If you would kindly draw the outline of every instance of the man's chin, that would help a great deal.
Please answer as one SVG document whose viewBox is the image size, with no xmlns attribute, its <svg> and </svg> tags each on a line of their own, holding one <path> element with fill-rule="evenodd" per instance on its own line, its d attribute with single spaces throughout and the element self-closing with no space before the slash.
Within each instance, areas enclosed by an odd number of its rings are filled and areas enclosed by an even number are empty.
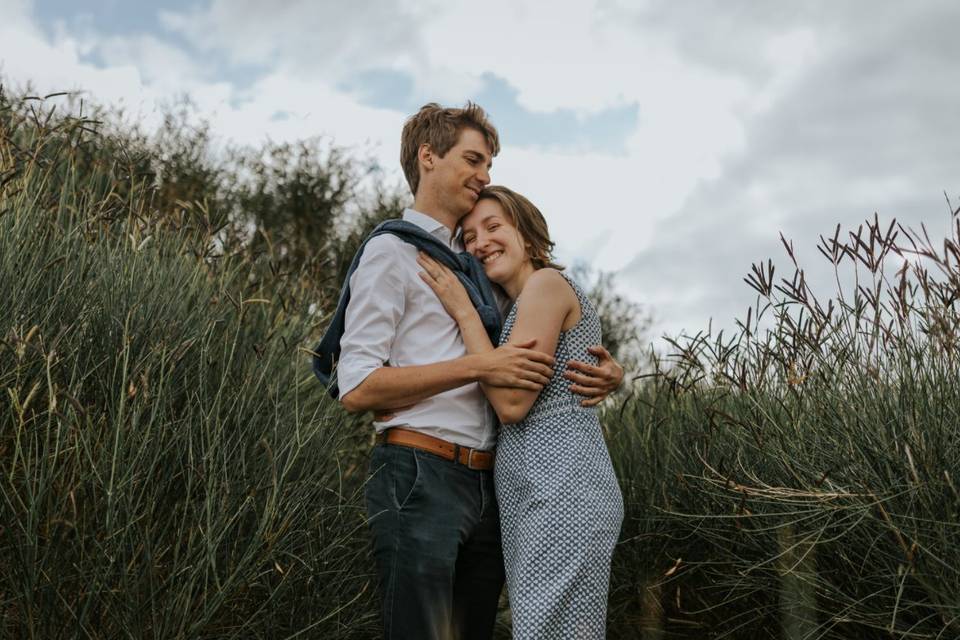
<svg viewBox="0 0 960 640">
<path fill-rule="evenodd" d="M 477 204 L 477 199 L 464 196 L 459 202 L 460 216 L 461 219 L 464 216 L 473 211 L 473 205 Z"/>
</svg>

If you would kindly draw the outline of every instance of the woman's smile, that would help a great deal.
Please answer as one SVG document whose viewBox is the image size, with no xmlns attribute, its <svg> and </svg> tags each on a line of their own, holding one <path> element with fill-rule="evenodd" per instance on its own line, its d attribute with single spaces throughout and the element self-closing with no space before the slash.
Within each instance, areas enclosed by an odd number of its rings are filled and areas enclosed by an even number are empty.
<svg viewBox="0 0 960 640">
<path fill-rule="evenodd" d="M 489 264 L 504 254 L 502 250 L 500 251 L 496 251 L 482 258 L 481 262 L 485 265 Z"/>
</svg>

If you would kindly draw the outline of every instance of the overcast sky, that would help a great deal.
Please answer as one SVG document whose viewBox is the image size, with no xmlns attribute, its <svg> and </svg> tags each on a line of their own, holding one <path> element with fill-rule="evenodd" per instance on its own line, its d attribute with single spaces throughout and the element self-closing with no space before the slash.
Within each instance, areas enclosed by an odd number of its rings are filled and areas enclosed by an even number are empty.
<svg viewBox="0 0 960 640">
<path fill-rule="evenodd" d="M 791 238 L 812 271 L 822 270 L 814 244 L 839 223 L 852 228 L 874 213 L 942 232 L 949 222 L 943 192 L 960 195 L 960 31 L 960 1 L 585 0 L 452 2 L 448 0 L 157 1 L 0 0 L 0 74 L 10 85 L 31 81 L 40 93 L 79 88 L 103 103 L 122 103 L 150 122 L 156 106 L 188 93 L 221 136 L 246 144 L 325 135 L 376 156 L 399 182 L 399 136 L 404 118 L 428 100 L 457 105 L 470 98 L 488 109 L 504 145 L 492 172 L 493 181 L 522 191 L 545 212 L 562 260 L 586 262 L 617 274 L 623 292 L 654 310 L 657 333 L 729 326 L 755 299 L 742 280 L 752 262 L 771 257 L 784 266 L 778 232 Z"/>
</svg>

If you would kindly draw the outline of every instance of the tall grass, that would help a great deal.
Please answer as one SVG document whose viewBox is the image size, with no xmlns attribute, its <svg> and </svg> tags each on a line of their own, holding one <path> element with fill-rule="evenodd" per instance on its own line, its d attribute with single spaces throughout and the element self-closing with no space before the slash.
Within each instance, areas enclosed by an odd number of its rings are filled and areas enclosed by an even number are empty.
<svg viewBox="0 0 960 640">
<path fill-rule="evenodd" d="M 630 508 L 616 562 L 612 613 L 621 637 L 632 637 L 627 628 L 645 627 L 651 637 L 668 632 L 679 637 L 782 638 L 950 638 L 960 636 L 960 499 L 955 482 L 960 472 L 960 312 L 960 210 L 951 207 L 952 236 L 934 243 L 927 233 L 873 220 L 842 237 L 839 228 L 818 247 L 835 272 L 836 290 L 818 298 L 788 241 L 783 242 L 795 273 L 776 280 L 772 261 L 756 265 L 746 280 L 759 297 L 734 336 L 702 334 L 673 341 L 673 353 L 627 402 L 606 414 L 612 451 Z"/>
<path fill-rule="evenodd" d="M 93 145 L 104 146 L 97 123 L 81 117 L 54 117 L 3 98 L 0 102 L 0 384 L 0 630 L 3 637 L 188 638 L 370 637 L 376 621 L 373 589 L 357 496 L 364 475 L 358 468 L 355 426 L 317 392 L 299 348 L 315 320 L 305 312 L 310 299 L 293 294 L 283 306 L 252 276 L 257 266 L 245 257 L 214 256 L 217 239 L 206 224 L 169 224 L 153 206 L 151 177 L 132 173 L 121 155 L 89 158 Z"/>
<path fill-rule="evenodd" d="M 399 199 L 384 192 L 345 225 L 352 175 L 317 160 L 314 147 L 280 147 L 231 174 L 204 159 L 205 135 L 169 123 L 160 154 L 140 137 L 116 133 L 90 117 L 56 115 L 45 102 L 0 96 L 0 638 L 371 638 L 379 635 L 376 595 L 361 498 L 370 432 L 363 419 L 348 417 L 318 389 L 301 348 L 312 344 L 344 267 L 367 228 L 399 208 Z M 772 262 L 756 265 L 748 280 L 758 299 L 735 334 L 685 336 L 602 417 L 628 510 L 612 571 L 610 638 L 951 638 L 960 636 L 958 514 L 960 391 L 957 299 L 960 294 L 960 212 L 952 207 L 952 233 L 943 242 L 875 219 L 859 230 L 822 239 L 820 250 L 836 273 L 836 290 L 817 295 L 786 241 L 795 273 L 778 280 Z M 510 633 L 505 615 L 497 633 Z"/>
</svg>

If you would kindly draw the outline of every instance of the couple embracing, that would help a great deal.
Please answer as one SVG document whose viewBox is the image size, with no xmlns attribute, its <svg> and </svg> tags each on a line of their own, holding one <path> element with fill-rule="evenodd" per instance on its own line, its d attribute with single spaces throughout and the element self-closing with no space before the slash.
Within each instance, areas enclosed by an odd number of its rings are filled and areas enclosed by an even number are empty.
<svg viewBox="0 0 960 640">
<path fill-rule="evenodd" d="M 484 639 L 492 637 L 500 592 L 506 578 L 515 638 L 543 639 L 604 638 L 610 562 L 623 516 L 622 500 L 594 407 L 621 383 L 623 370 L 602 347 L 599 318 L 581 289 L 553 261 L 545 218 L 529 200 L 505 187 L 489 186 L 492 161 L 499 151 L 499 135 L 481 108 L 469 103 L 462 110 L 429 104 L 407 120 L 402 133 L 401 162 L 415 201 L 399 220 L 385 222 L 369 237 L 354 259 L 332 324 L 317 349 L 314 370 L 349 411 L 374 411 L 377 434 L 365 496 L 380 580 L 384 638 L 408 640 Z"/>
</svg>

